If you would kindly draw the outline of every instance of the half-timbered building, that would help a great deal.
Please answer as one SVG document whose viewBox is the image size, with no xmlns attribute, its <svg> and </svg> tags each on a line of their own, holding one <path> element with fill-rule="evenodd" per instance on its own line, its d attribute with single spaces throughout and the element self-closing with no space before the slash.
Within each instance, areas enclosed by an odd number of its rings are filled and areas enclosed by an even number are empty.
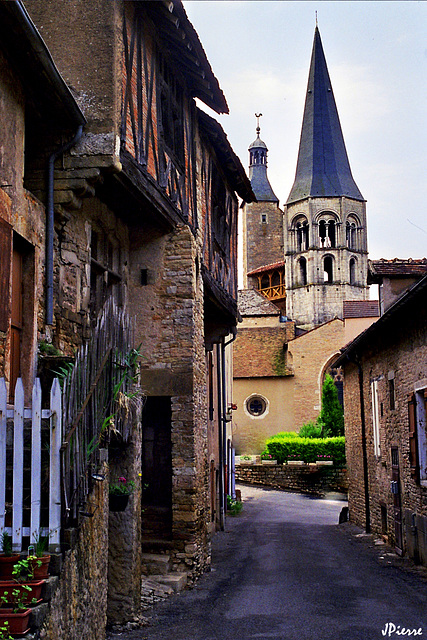
<svg viewBox="0 0 427 640">
<path fill-rule="evenodd" d="M 168 553 L 172 570 L 186 574 L 190 582 L 210 565 L 210 534 L 223 525 L 227 492 L 230 488 L 231 434 L 231 364 L 228 345 L 234 340 L 237 322 L 237 217 L 239 200 L 254 201 L 251 185 L 220 124 L 200 108 L 202 103 L 218 114 L 228 112 L 227 103 L 196 34 L 180 2 L 124 2 L 70 0 L 60 5 L 31 0 L 24 3 L 78 106 L 75 110 L 86 123 L 80 140 L 75 126 L 64 132 L 61 148 L 52 156 L 48 181 L 45 159 L 32 159 L 26 185 L 43 204 L 51 197 L 52 221 L 52 263 L 46 264 L 37 294 L 40 308 L 35 332 L 38 342 L 64 360 L 72 360 L 76 349 L 90 338 L 108 299 L 115 303 L 107 308 L 126 309 L 135 322 L 134 347 L 140 351 L 139 384 L 146 397 L 141 425 L 131 425 L 130 442 L 110 464 L 110 474 L 123 472 L 138 485 L 125 513 L 109 516 L 101 476 L 86 506 L 67 503 L 66 513 L 75 513 L 76 537 L 69 542 L 75 550 L 66 563 L 46 627 L 47 638 L 101 638 L 105 612 L 92 616 L 81 610 L 76 618 L 74 585 L 83 552 L 91 547 L 78 537 L 95 531 L 97 553 L 108 556 L 108 619 L 126 621 L 138 612 L 141 551 Z M 107 607 L 107 591 L 102 584 L 92 596 L 93 609 Z M 65 440 L 70 425 L 64 424 Z M 30 377 L 35 376 L 36 358 Z"/>
</svg>

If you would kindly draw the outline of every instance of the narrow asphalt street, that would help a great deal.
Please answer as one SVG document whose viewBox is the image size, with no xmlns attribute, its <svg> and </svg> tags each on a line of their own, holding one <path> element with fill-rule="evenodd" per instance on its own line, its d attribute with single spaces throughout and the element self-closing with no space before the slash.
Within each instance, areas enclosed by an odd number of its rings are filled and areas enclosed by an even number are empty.
<svg viewBox="0 0 427 640">
<path fill-rule="evenodd" d="M 227 517 L 226 531 L 218 533 L 214 538 L 212 571 L 201 577 L 194 588 L 171 597 L 145 613 L 151 624 L 138 630 L 111 635 L 111 639 L 130 640 L 377 640 L 384 637 L 415 637 L 427 640 L 427 571 L 411 567 L 406 560 L 399 559 L 387 546 L 379 544 L 348 523 L 338 526 L 338 517 L 344 503 L 338 499 L 313 499 L 305 496 L 252 487 L 242 487 L 244 510 L 237 518 Z"/>
</svg>

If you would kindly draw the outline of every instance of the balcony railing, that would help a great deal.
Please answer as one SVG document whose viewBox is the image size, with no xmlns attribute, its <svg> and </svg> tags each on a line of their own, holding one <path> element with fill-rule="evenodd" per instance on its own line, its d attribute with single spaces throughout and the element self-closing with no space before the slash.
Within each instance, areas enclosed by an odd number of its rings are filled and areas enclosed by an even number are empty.
<svg viewBox="0 0 427 640">
<path fill-rule="evenodd" d="M 286 291 L 285 284 L 281 284 L 262 288 L 259 290 L 261 294 L 265 296 L 269 300 L 277 300 L 286 298 Z"/>
</svg>

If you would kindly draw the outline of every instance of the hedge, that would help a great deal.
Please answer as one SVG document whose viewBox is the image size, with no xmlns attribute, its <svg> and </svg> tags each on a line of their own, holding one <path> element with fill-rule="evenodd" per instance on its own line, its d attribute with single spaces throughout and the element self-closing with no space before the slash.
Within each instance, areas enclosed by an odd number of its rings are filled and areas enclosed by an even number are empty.
<svg viewBox="0 0 427 640">
<path fill-rule="evenodd" d="M 345 456 L 345 439 L 343 436 L 339 437 L 321 438 L 306 438 L 298 437 L 285 433 L 280 433 L 269 438 L 266 442 L 266 447 L 265 452 L 269 454 L 280 463 L 286 462 L 292 458 L 302 460 L 307 463 L 322 459 L 332 459 L 336 467 L 344 467 L 346 463 Z"/>
</svg>

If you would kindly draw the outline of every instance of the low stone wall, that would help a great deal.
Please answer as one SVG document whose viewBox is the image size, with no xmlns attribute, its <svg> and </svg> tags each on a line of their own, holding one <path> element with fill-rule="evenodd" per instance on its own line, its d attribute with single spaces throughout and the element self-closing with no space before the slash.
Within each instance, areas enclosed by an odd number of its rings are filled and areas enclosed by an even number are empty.
<svg viewBox="0 0 427 640">
<path fill-rule="evenodd" d="M 315 464 L 306 464 L 299 466 L 295 466 L 279 464 L 272 465 L 258 464 L 238 464 L 235 469 L 235 481 L 246 483 L 267 486 L 286 491 L 304 493 L 321 496 L 330 490 L 346 494 L 348 490 L 348 478 L 346 469 L 332 466 L 319 466 Z"/>
</svg>

